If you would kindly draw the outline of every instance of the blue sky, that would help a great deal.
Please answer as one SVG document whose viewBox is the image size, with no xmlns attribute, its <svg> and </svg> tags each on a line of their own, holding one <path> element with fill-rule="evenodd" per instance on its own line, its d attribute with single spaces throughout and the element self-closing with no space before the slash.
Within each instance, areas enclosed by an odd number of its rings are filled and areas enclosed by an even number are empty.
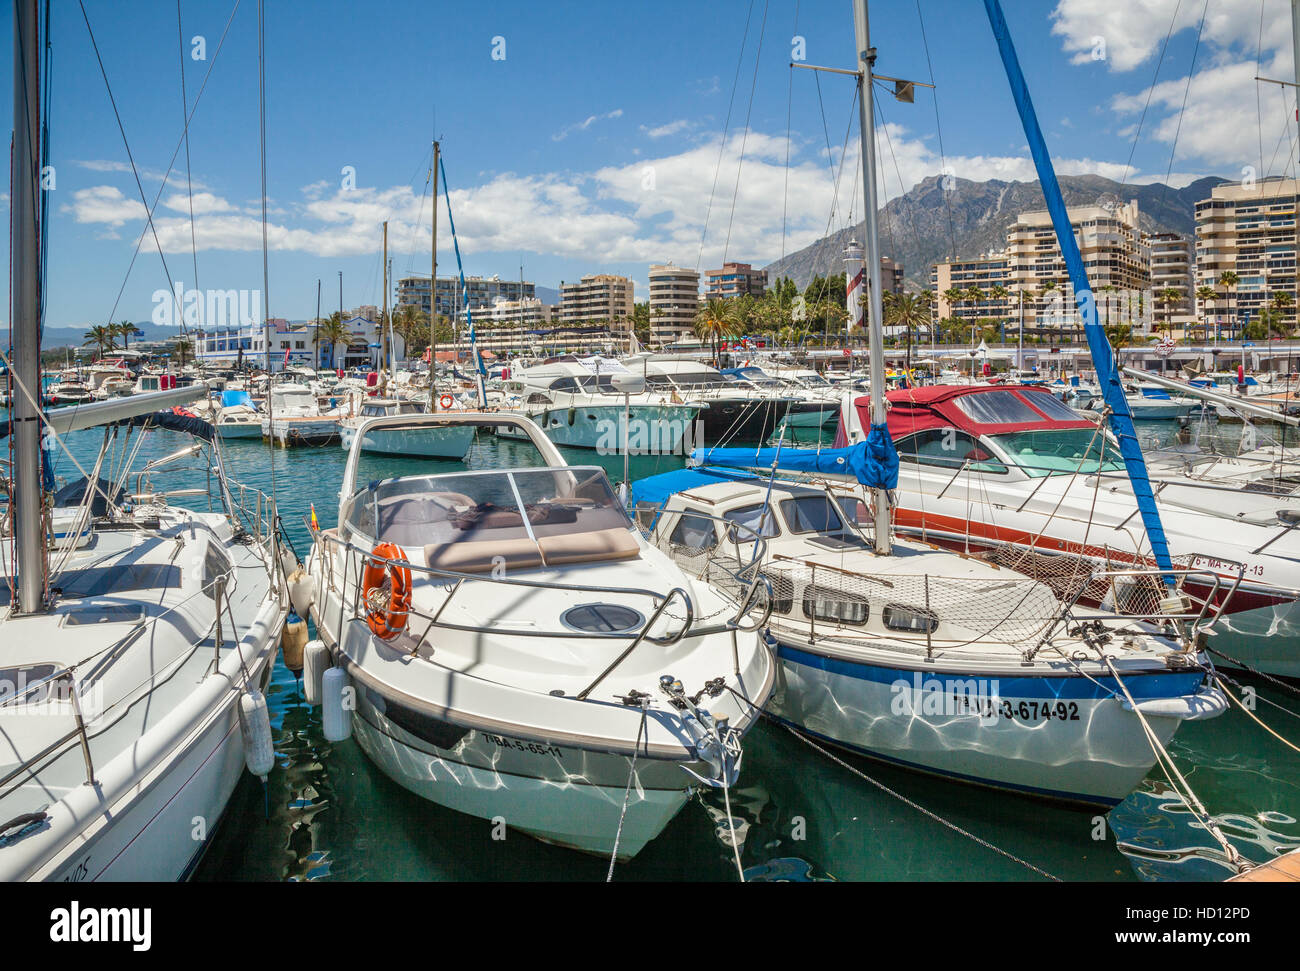
<svg viewBox="0 0 1300 971">
<path fill-rule="evenodd" d="M 340 269 L 347 307 L 381 301 L 380 223 L 388 218 L 394 274 L 429 270 L 429 210 L 426 187 L 431 138 L 441 137 L 466 273 L 518 275 L 551 287 L 591 272 L 627 273 L 643 299 L 649 262 L 710 268 L 726 257 L 762 265 L 860 217 L 855 128 L 843 154 L 853 101 L 849 78 L 813 73 L 788 69 L 794 36 L 805 38 L 807 62 L 849 68 L 855 53 L 849 0 L 719 0 L 709 3 L 458 3 L 270 0 L 266 11 L 270 314 L 298 319 L 313 315 L 318 277 L 326 310 L 337 307 Z M 1170 168 L 1175 185 L 1203 175 L 1277 174 L 1295 167 L 1294 128 L 1279 88 L 1255 85 L 1257 52 L 1265 76 L 1292 77 L 1287 1 L 1211 0 L 1189 89 L 1187 82 L 1204 0 L 1003 0 L 1058 170 L 1158 182 Z M 47 326 L 81 326 L 114 318 L 149 319 L 155 291 L 168 285 L 79 8 L 73 0 L 59 0 L 54 9 L 51 212 Z M 262 289 L 258 140 L 256 0 L 241 0 L 220 54 L 216 49 L 235 0 L 180 0 L 189 105 L 211 68 L 190 132 L 200 288 Z M 947 164 L 960 177 L 1034 178 L 981 3 L 975 0 L 921 0 Z M 152 203 L 180 135 L 182 118 L 176 3 L 153 0 L 85 0 L 148 201 Z M 941 169 L 934 103 L 920 88 L 913 106 L 879 99 L 886 130 L 879 139 L 884 193 L 890 198 Z M 876 73 L 930 80 L 915 0 L 872 3 L 872 42 L 880 50 Z M 154 214 L 171 278 L 193 287 L 195 270 L 182 150 Z M 1135 132 L 1175 8 L 1174 29 L 1134 151 Z M 455 267 L 443 206 L 439 272 Z M 0 23 L 0 51 L 12 52 L 12 11 Z M 12 102 L 10 69 L 0 72 L 5 106 Z M 206 41 L 206 61 L 191 57 L 196 34 Z M 129 278 L 126 269 L 142 231 L 145 238 Z M 355 187 L 344 187 L 345 167 L 355 168 Z"/>
</svg>

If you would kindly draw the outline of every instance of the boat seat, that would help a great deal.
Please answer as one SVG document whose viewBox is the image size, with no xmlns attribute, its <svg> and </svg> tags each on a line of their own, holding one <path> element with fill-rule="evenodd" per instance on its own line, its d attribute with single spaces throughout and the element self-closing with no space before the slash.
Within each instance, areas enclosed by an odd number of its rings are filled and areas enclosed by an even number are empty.
<svg viewBox="0 0 1300 971">
<path fill-rule="evenodd" d="M 639 556 L 640 547 L 629 528 L 621 527 L 539 537 L 537 543 L 547 566 L 565 565 L 588 562 L 600 562 L 632 559 Z"/>
<path fill-rule="evenodd" d="M 464 573 L 486 573 L 499 565 L 508 570 L 536 569 L 544 565 L 542 555 L 537 543 L 526 538 L 508 540 L 488 541 L 461 541 L 429 544 L 424 547 L 424 554 L 427 565 L 432 569 Z"/>
</svg>

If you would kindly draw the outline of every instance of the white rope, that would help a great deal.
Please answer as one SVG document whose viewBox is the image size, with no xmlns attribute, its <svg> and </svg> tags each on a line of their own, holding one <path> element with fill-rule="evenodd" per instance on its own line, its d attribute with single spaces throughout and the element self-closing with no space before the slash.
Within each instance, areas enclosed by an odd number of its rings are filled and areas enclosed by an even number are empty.
<svg viewBox="0 0 1300 971">
<path fill-rule="evenodd" d="M 629 803 L 630 793 L 635 777 L 635 770 L 640 746 L 645 729 L 648 713 L 648 698 L 641 701 L 642 715 L 634 748 L 632 760 L 613 846 L 606 882 L 612 882 L 625 818 Z"/>
</svg>

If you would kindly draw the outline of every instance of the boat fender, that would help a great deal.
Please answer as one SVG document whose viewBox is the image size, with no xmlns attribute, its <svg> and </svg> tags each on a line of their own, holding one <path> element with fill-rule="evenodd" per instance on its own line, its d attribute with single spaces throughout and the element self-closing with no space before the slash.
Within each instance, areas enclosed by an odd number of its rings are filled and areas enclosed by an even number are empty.
<svg viewBox="0 0 1300 971">
<path fill-rule="evenodd" d="M 268 706 L 264 695 L 256 689 L 251 689 L 241 694 L 239 705 L 241 729 L 245 762 L 250 773 L 265 782 L 274 764 L 274 755 Z"/>
<path fill-rule="evenodd" d="M 351 704 L 349 700 L 351 693 L 346 673 L 342 667 L 332 667 L 324 672 L 322 679 L 322 716 L 323 734 L 327 741 L 334 743 L 346 740 L 351 734 Z"/>
<path fill-rule="evenodd" d="M 332 660 L 329 652 L 322 640 L 316 639 L 306 643 L 303 654 L 303 686 L 306 703 L 313 707 L 321 704 L 322 696 L 322 680 L 324 672 L 331 666 Z"/>
<path fill-rule="evenodd" d="M 291 603 L 294 611 L 301 617 L 306 618 L 314 601 L 316 585 L 315 580 L 300 564 L 288 577 L 287 581 Z"/>
<path fill-rule="evenodd" d="M 292 550 L 287 547 L 280 548 L 280 562 L 283 573 L 286 577 L 290 576 L 298 566 L 298 559 Z"/>
<path fill-rule="evenodd" d="M 289 611 L 282 632 L 280 648 L 285 666 L 296 675 L 303 670 L 303 652 L 308 639 L 308 631 L 306 622 L 294 611 Z"/>
<path fill-rule="evenodd" d="M 568 425 L 571 426 L 574 424 L 576 415 L 576 409 L 573 407 L 569 407 L 567 415 Z"/>
</svg>

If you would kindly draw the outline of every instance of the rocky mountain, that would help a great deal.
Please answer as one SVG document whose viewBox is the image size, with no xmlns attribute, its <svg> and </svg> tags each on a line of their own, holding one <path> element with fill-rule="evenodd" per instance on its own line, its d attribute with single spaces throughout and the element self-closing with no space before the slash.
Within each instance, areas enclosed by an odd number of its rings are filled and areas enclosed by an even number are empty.
<svg viewBox="0 0 1300 971">
<path fill-rule="evenodd" d="M 908 285 L 919 289 L 929 286 L 931 264 L 940 260 L 973 258 L 1005 247 L 1006 231 L 1021 212 L 1046 208 L 1040 182 L 973 181 L 957 178 L 952 189 L 945 193 L 940 176 L 930 176 L 902 196 L 892 199 L 879 213 L 879 237 L 882 254 L 902 261 Z M 1179 190 L 1162 184 L 1124 185 L 1097 175 L 1061 176 L 1059 180 L 1067 206 L 1096 205 L 1121 205 L 1137 199 L 1141 226 L 1146 232 L 1175 232 L 1190 236 L 1194 230 L 1194 205 L 1209 196 L 1213 187 L 1227 180 L 1206 176 Z M 767 266 L 769 280 L 789 275 L 801 289 L 816 275 L 841 272 L 843 249 L 851 237 L 862 241 L 865 229 L 861 225 L 838 232 Z"/>
</svg>

